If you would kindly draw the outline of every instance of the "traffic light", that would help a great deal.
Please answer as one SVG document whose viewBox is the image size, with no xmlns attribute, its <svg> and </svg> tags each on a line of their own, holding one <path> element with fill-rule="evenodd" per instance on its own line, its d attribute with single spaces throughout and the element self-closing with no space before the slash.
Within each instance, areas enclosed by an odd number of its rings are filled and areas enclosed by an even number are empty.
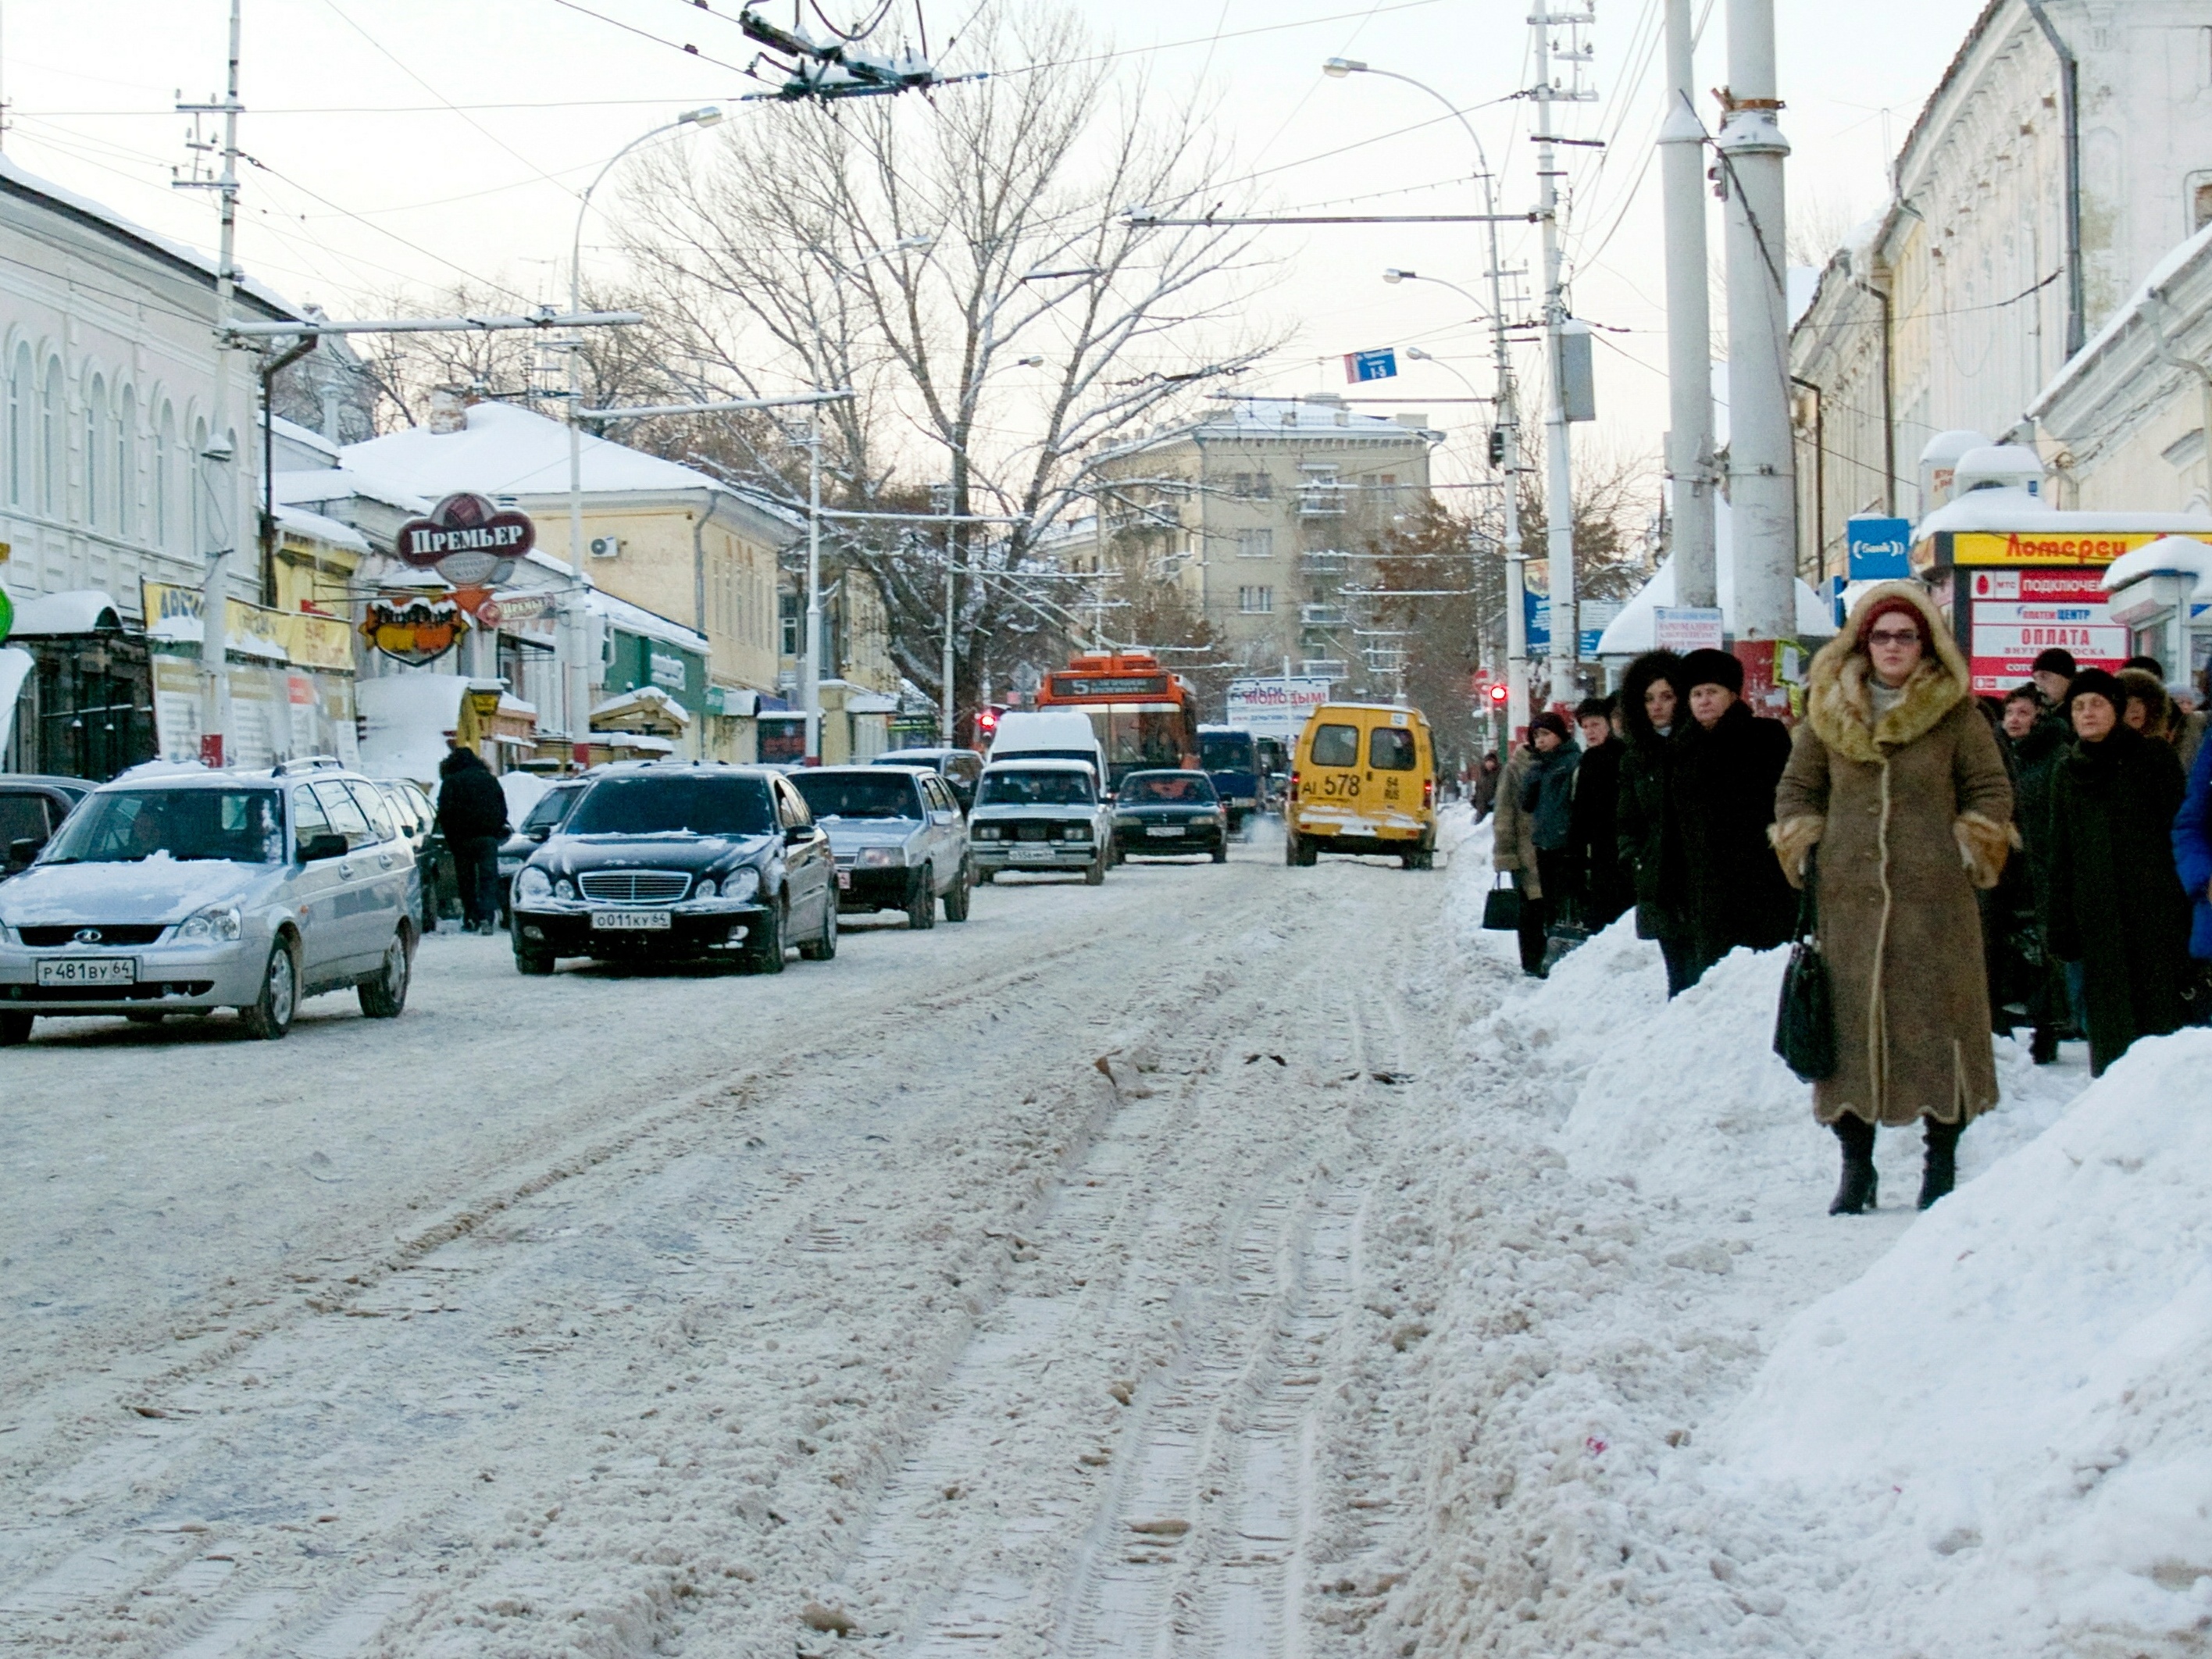
<svg viewBox="0 0 2212 1659">
<path fill-rule="evenodd" d="M 1510 689 L 1506 684 L 1501 683 L 1492 683 L 1488 690 L 1488 699 L 1494 708 L 1503 707 L 1510 697 Z"/>
<path fill-rule="evenodd" d="M 1505 458 L 1506 446 L 1505 431 L 1501 428 L 1492 429 L 1488 435 L 1488 463 L 1493 469 L 1503 465 Z"/>
<path fill-rule="evenodd" d="M 987 706 L 979 711 L 975 717 L 975 725 L 979 735 L 988 740 L 994 732 L 1001 712 L 995 708 Z"/>
</svg>

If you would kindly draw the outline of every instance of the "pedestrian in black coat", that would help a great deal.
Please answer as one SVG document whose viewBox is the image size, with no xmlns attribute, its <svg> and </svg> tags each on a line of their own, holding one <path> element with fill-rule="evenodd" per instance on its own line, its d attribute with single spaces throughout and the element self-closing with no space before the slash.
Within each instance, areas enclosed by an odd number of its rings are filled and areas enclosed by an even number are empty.
<svg viewBox="0 0 2212 1659">
<path fill-rule="evenodd" d="M 499 910 L 496 878 L 497 848 L 509 833 L 505 792 L 476 751 L 456 744 L 440 763 L 441 783 L 437 808 L 437 824 L 452 854 L 465 925 L 471 933 L 492 933 Z"/>
<path fill-rule="evenodd" d="M 1586 698 L 1576 710 L 1583 745 L 1576 774 L 1571 838 L 1582 878 L 1582 923 L 1590 933 L 1601 930 L 1626 911 L 1634 902 L 1633 883 L 1619 852 L 1618 810 L 1625 745 L 1615 737 L 1613 722 L 1614 702 L 1611 697 Z"/>
<path fill-rule="evenodd" d="M 1674 758 L 1680 750 L 1681 728 L 1689 718 L 1681 659 L 1671 651 L 1657 650 L 1636 658 L 1626 671 L 1618 704 L 1625 729 L 1616 810 L 1617 857 L 1632 882 L 1638 936 L 1658 943 L 1664 960 L 1670 998 L 1694 982 L 1680 829 L 1670 788 Z"/>
<path fill-rule="evenodd" d="M 2004 1019 L 2007 1006 L 2023 1006 L 2033 1030 L 2030 1054 L 2037 1065 L 2056 1061 L 2061 1034 L 2071 1028 L 2071 1012 L 2062 965 L 2048 948 L 2051 779 L 2069 745 L 2064 728 L 2050 720 L 2040 689 L 2032 682 L 2015 688 L 2004 700 L 1999 743 L 2014 788 L 2014 823 L 2022 841 L 1997 888 L 1984 896 L 2005 931 L 2001 960 L 1994 964 L 1990 992 L 1994 1018 Z"/>
<path fill-rule="evenodd" d="M 1744 668 L 1738 659 L 1720 650 L 1699 650 L 1685 658 L 1683 678 L 1689 685 L 1691 716 L 1672 775 L 1673 795 L 1680 823 L 1694 979 L 1735 947 L 1765 950 L 1786 942 L 1794 929 L 1797 901 L 1771 851 L 1768 832 L 1774 818 L 1776 791 L 1790 756 L 1791 735 L 1779 721 L 1758 719 L 1741 699 Z"/>
<path fill-rule="evenodd" d="M 2094 668 L 2076 676 L 2069 690 L 2069 711 L 2078 740 L 2056 769 L 2051 787 L 2051 945 L 2062 959 L 2081 963 L 2093 1077 L 2101 1073 L 2138 1038 L 2178 1030 L 2189 1018 L 2191 905 L 2174 865 L 2171 830 L 2186 787 L 2172 745 L 2129 727 L 2121 718 L 2126 695 L 2116 678 Z"/>
</svg>

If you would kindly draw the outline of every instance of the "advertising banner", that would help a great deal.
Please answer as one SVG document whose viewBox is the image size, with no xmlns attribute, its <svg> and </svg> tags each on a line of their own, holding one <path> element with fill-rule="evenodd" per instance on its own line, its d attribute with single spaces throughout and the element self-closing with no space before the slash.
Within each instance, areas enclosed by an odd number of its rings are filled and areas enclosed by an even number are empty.
<svg viewBox="0 0 2212 1659">
<path fill-rule="evenodd" d="M 2176 532 L 2115 531 L 2062 533 L 1958 532 L 1949 536 L 1951 562 L 1958 566 L 2107 565 L 2126 553 Z"/>
<path fill-rule="evenodd" d="M 203 696 L 198 659 L 155 652 L 150 660 L 156 742 L 160 757 L 167 762 L 191 762 L 200 758 Z"/>
<path fill-rule="evenodd" d="M 1331 682 L 1324 677 L 1291 677 L 1233 678 L 1228 686 L 1225 723 L 1258 736 L 1295 738 L 1303 729 L 1312 711 L 1328 702 Z"/>
<path fill-rule="evenodd" d="M 1682 654 L 1698 649 L 1722 649 L 1724 633 L 1724 616 L 1719 607 L 1654 607 L 1654 641 L 1656 648 L 1668 650 Z"/>
<path fill-rule="evenodd" d="M 2079 667 L 2117 669 L 2130 653 L 2128 629 L 2111 619 L 2108 599 L 2095 570 L 1976 569 L 1964 582 L 1969 604 L 1970 663 L 1975 692 L 2002 693 L 2027 680 L 2039 652 L 2057 646 L 2072 653 Z"/>
</svg>

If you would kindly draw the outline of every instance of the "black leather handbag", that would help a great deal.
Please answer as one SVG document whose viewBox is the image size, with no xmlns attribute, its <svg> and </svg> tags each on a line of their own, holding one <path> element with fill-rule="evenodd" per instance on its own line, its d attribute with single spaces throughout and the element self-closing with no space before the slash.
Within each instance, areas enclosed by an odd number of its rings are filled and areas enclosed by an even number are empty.
<svg viewBox="0 0 2212 1659">
<path fill-rule="evenodd" d="M 1817 939 L 1816 868 L 1814 854 L 1807 855 L 1795 939 L 1781 988 L 1772 1048 L 1802 1081 L 1817 1082 L 1833 1076 L 1838 1064 L 1836 1028 L 1830 971 Z"/>
<path fill-rule="evenodd" d="M 1508 872 L 1499 872 L 1497 884 L 1486 896 L 1481 927 L 1487 931 L 1517 932 L 1522 918 L 1522 896 Z"/>
</svg>

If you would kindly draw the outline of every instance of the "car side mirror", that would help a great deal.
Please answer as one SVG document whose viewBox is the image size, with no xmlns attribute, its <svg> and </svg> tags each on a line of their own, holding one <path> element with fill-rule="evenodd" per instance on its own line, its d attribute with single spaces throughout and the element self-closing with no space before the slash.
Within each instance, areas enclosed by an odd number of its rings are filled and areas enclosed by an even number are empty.
<svg viewBox="0 0 2212 1659">
<path fill-rule="evenodd" d="M 349 850 L 346 837 L 341 833 L 325 832 L 310 836 L 299 847 L 299 858 L 302 865 L 330 859 L 344 857 Z"/>
<path fill-rule="evenodd" d="M 541 845 L 548 840 L 551 833 L 551 826 L 539 826 L 526 831 L 529 839 Z"/>
<path fill-rule="evenodd" d="M 783 838 L 787 845 L 793 844 L 810 839 L 815 832 L 812 825 L 793 824 L 785 826 Z"/>
<path fill-rule="evenodd" d="M 932 821 L 939 825 L 949 824 L 954 822 L 958 815 L 951 810 L 939 809 L 932 812 Z"/>
<path fill-rule="evenodd" d="M 20 868 L 31 863 L 47 843 L 47 837 L 33 837 L 18 838 L 9 844 L 8 863 L 11 868 Z"/>
</svg>

